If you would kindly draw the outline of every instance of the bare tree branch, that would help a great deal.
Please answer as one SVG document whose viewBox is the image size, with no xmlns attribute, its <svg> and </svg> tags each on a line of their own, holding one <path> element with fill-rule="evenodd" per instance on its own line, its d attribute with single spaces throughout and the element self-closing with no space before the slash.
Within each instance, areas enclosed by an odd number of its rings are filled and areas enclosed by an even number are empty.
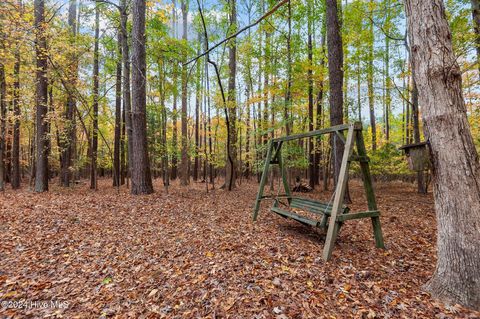
<svg viewBox="0 0 480 319">
<path fill-rule="evenodd" d="M 196 60 L 206 55 L 211 51 L 215 49 L 222 44 L 236 37 L 243 32 L 255 26 L 265 19 L 271 15 L 276 11 L 282 6 L 287 3 L 288 3 L 289 0 L 282 0 L 270 10 L 253 23 L 244 27 L 235 33 L 227 37 L 221 41 L 217 43 L 210 48 L 209 48 L 204 52 L 190 60 L 185 63 L 183 63 L 187 65 Z"/>
</svg>

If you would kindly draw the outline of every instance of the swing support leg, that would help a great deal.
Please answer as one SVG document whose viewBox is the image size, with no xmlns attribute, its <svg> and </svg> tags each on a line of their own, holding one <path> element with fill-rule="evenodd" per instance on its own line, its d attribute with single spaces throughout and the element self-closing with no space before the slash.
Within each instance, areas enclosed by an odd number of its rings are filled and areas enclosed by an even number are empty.
<svg viewBox="0 0 480 319">
<path fill-rule="evenodd" d="M 260 207 L 260 203 L 262 199 L 264 190 L 264 188 L 267 178 L 270 164 L 273 150 L 274 146 L 274 143 L 270 140 L 267 147 L 267 155 L 265 161 L 264 167 L 261 178 L 259 188 L 257 195 L 253 212 L 253 221 L 257 221 L 258 212 Z"/>
<path fill-rule="evenodd" d="M 282 180 L 284 188 L 285 193 L 287 197 L 288 202 L 290 203 L 291 201 L 291 193 L 288 181 L 286 169 L 284 165 L 283 159 L 281 154 L 281 150 L 282 142 L 280 142 L 278 146 L 277 155 L 277 156 L 279 167 L 280 172 L 282 176 Z"/>
<path fill-rule="evenodd" d="M 361 161 L 360 166 L 362 174 L 364 188 L 367 199 L 368 205 L 368 209 L 371 211 L 377 211 L 377 206 L 369 166 L 367 162 Z M 375 241 L 377 248 L 385 248 L 381 226 L 380 219 L 379 215 L 371 218 Z M 363 134 L 362 131 L 358 131 L 356 135 L 356 140 L 358 155 L 361 157 L 366 157 L 367 154 L 363 138 Z"/>
<path fill-rule="evenodd" d="M 349 158 L 352 152 L 352 148 L 355 134 L 354 126 L 350 125 L 348 131 L 340 170 L 335 191 L 335 195 L 326 238 L 323 253 L 323 258 L 326 262 L 330 259 L 337 236 L 340 229 L 340 222 L 337 221 L 337 217 L 340 213 L 344 198 L 348 179 L 347 173 L 348 175 Z"/>
</svg>

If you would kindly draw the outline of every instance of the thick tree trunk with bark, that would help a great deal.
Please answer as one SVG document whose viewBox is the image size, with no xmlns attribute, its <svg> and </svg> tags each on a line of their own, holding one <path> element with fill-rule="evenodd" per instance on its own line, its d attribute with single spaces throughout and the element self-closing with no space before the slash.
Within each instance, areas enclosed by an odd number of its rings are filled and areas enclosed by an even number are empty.
<svg viewBox="0 0 480 319">
<path fill-rule="evenodd" d="M 330 88 L 330 126 L 338 125 L 343 123 L 343 51 L 337 5 L 337 0 L 327 0 L 326 14 L 327 32 L 328 61 Z M 333 147 L 334 151 L 332 154 L 334 158 L 334 173 L 335 181 L 337 180 L 340 170 L 344 147 L 344 145 L 339 138 L 334 138 Z"/>
<path fill-rule="evenodd" d="M 187 83 L 187 65 L 182 63 L 181 86 L 182 84 L 181 109 L 181 158 L 180 181 L 181 185 L 185 186 L 189 184 L 189 169 L 188 148 L 187 107 L 188 100 Z M 188 16 L 188 12 L 186 0 L 182 0 L 181 4 L 182 14 L 183 34 L 182 39 L 187 43 L 187 31 L 188 25 L 187 20 Z M 183 53 L 183 60 L 186 61 L 187 57 L 187 53 L 186 49 Z"/>
<path fill-rule="evenodd" d="M 98 121 L 99 99 L 99 25 L 100 21 L 99 16 L 99 9 L 97 3 L 95 10 L 95 29 L 94 50 L 93 73 L 93 127 L 92 134 L 91 151 L 90 184 L 90 189 L 97 189 L 97 163 L 98 141 Z"/>
<path fill-rule="evenodd" d="M 35 182 L 35 192 L 41 192 L 48 191 L 48 147 L 47 98 L 47 89 L 48 85 L 47 78 L 47 47 L 45 31 L 45 0 L 34 0 L 35 29 L 36 67 L 36 97 L 35 101 L 36 111 L 36 159 Z"/>
<path fill-rule="evenodd" d="M 451 35 L 442 0 L 406 0 L 405 3 L 415 80 L 418 87 L 420 104 L 422 109 L 425 136 L 429 143 L 433 169 L 433 188 L 438 229 L 437 244 L 438 257 L 436 271 L 426 287 L 433 297 L 451 303 L 457 303 L 480 310 L 480 164 L 468 123 L 465 104 L 462 92 L 461 73 L 452 48 Z"/>
<path fill-rule="evenodd" d="M 146 51 L 145 47 L 146 41 L 145 29 L 146 7 L 145 0 L 138 0 L 133 2 L 132 57 L 132 142 L 133 146 L 132 151 L 132 160 L 131 167 L 132 173 L 131 180 L 132 184 L 131 189 L 131 194 L 148 194 L 153 193 L 153 189 L 149 163 L 148 150 L 146 131 Z"/>
</svg>

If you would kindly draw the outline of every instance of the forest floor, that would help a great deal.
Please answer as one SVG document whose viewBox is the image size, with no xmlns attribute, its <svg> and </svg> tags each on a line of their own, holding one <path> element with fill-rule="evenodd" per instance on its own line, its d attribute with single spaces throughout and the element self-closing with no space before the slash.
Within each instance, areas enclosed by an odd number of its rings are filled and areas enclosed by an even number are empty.
<svg viewBox="0 0 480 319">
<path fill-rule="evenodd" d="M 156 193 L 148 196 L 131 196 L 125 187 L 118 194 L 109 180 L 101 180 L 98 191 L 90 191 L 86 183 L 66 190 L 54 185 L 49 193 L 35 194 L 26 189 L 19 191 L 7 190 L 0 198 L 0 317 L 35 317 L 94 318 L 105 317 L 158 318 L 371 318 L 479 318 L 480 314 L 468 311 L 458 306 L 445 306 L 433 301 L 421 288 L 434 271 L 436 234 L 432 195 L 416 195 L 414 185 L 405 183 L 377 183 L 376 188 L 387 251 L 375 248 L 369 219 L 347 222 L 340 233 L 330 262 L 326 263 L 321 258 L 324 236 L 300 224 L 282 218 L 268 211 L 270 203 L 264 202 L 257 223 L 251 221 L 252 207 L 258 186 L 254 183 L 244 183 L 231 193 L 219 189 L 206 193 L 205 184 L 194 183 L 186 189 L 174 184 L 167 195 L 160 180 L 155 181 Z M 365 199 L 359 181 L 351 181 L 352 209 L 364 208 Z M 307 196 L 329 198 L 330 194 L 315 192 Z"/>
</svg>

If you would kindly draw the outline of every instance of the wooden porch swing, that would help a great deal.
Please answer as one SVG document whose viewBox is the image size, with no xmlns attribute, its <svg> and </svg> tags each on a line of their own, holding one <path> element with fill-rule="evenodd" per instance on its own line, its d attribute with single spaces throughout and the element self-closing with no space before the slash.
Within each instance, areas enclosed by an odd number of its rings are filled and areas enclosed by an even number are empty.
<svg viewBox="0 0 480 319">
<path fill-rule="evenodd" d="M 362 131 L 362 126 L 360 122 L 349 124 L 339 125 L 324 129 L 272 139 L 269 142 L 263 171 L 253 213 L 253 221 L 257 219 L 261 201 L 267 199 L 273 199 L 274 202 L 271 211 L 285 218 L 293 219 L 303 224 L 328 230 L 323 251 L 323 259 L 327 261 L 331 258 L 332 250 L 342 224 L 348 220 L 367 218 L 371 218 L 374 236 L 377 248 L 384 248 L 384 244 L 380 221 L 380 212 L 378 211 L 371 177 L 369 167 L 369 160 L 367 156 Z M 288 182 L 286 172 L 281 153 L 281 149 L 284 142 L 299 139 L 320 136 L 326 134 L 335 134 L 333 138 L 338 138 L 345 144 L 338 181 L 333 196 L 333 202 L 326 203 L 306 198 L 292 196 Z M 348 180 L 349 163 L 353 161 L 359 162 L 363 183 L 368 204 L 368 211 L 362 212 L 351 212 L 347 206 L 343 205 L 343 201 Z M 278 165 L 281 173 L 285 194 L 279 194 L 272 196 L 264 196 L 264 188 L 271 163 Z M 278 205 L 284 204 L 280 201 L 281 197 L 288 200 L 286 206 L 319 215 L 320 220 L 312 219 L 282 208 Z M 346 140 L 342 133 L 347 130 Z M 354 151 L 354 144 L 356 144 L 356 155 Z"/>
</svg>

